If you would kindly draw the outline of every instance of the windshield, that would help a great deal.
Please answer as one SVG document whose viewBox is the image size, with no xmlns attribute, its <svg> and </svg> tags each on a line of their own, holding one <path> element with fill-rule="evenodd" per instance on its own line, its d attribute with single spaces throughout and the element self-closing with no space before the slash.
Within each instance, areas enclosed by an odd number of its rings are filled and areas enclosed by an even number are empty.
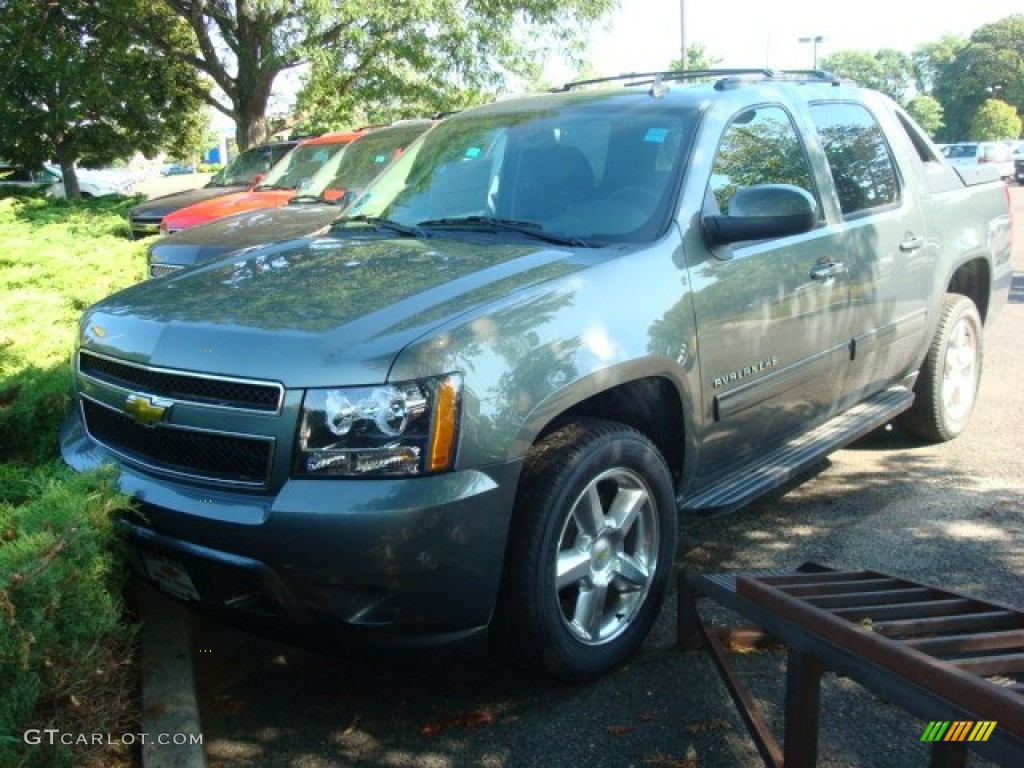
<svg viewBox="0 0 1024 768">
<path fill-rule="evenodd" d="M 270 146 L 262 146 L 248 149 L 231 160 L 226 166 L 213 176 L 210 182 L 210 186 L 234 186 L 247 185 L 252 184 L 258 174 L 265 174 L 272 166 L 277 159 L 281 157 L 281 149 L 276 154 Z"/>
<path fill-rule="evenodd" d="M 311 143 L 298 145 L 274 166 L 257 189 L 298 189 L 300 185 L 309 182 L 316 173 L 333 157 L 344 149 L 349 141 L 339 141 L 332 143 Z"/>
<path fill-rule="evenodd" d="M 385 128 L 370 132 L 346 146 L 344 150 L 336 154 L 318 170 L 301 191 L 303 197 L 337 199 L 349 190 L 360 190 L 372 181 L 387 165 L 390 161 L 399 156 L 405 147 L 432 125 L 429 121 Z"/>
<path fill-rule="evenodd" d="M 696 113 L 652 99 L 614 98 L 604 94 L 581 94 L 575 98 L 541 97 L 461 113 L 445 120 L 417 141 L 368 188 L 349 210 L 353 216 L 382 219 L 406 226 L 440 229 L 458 227 L 507 233 L 534 231 L 588 244 L 648 240 L 660 235 L 667 223 L 682 160 L 696 121 Z"/>
</svg>

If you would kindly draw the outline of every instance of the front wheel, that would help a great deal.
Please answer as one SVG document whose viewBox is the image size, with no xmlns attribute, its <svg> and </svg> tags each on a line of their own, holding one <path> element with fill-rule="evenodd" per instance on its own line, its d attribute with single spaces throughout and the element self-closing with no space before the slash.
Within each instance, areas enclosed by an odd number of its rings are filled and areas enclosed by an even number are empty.
<svg viewBox="0 0 1024 768">
<path fill-rule="evenodd" d="M 676 546 L 677 516 L 671 475 L 655 446 L 637 430 L 614 422 L 586 419 L 560 428 L 532 448 L 527 460 L 517 499 L 496 622 L 498 641 L 518 662 L 534 670 L 565 679 L 583 679 L 606 671 L 625 661 L 639 646 L 655 621 L 672 568 Z"/>
<path fill-rule="evenodd" d="M 911 433 L 932 442 L 943 442 L 953 439 L 967 428 L 977 397 L 983 358 L 983 328 L 976 306 L 968 297 L 957 294 L 946 294 L 937 330 L 916 382 L 914 404 L 903 416 L 901 423 Z"/>
</svg>

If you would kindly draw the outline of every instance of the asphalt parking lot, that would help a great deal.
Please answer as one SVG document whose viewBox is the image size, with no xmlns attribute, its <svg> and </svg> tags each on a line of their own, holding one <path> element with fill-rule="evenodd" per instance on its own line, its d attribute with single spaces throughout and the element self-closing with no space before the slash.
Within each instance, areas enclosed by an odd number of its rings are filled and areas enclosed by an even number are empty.
<svg viewBox="0 0 1024 768">
<path fill-rule="evenodd" d="M 681 652 L 675 645 L 675 595 L 673 591 L 643 650 L 626 666 L 595 682 L 572 686 L 529 679 L 488 659 L 455 665 L 373 666 L 349 657 L 314 654 L 266 641 L 196 616 L 192 622 L 192 642 L 206 759 L 211 767 L 347 768 L 353 766 L 521 768 L 529 766 L 710 768 L 759 765 L 757 753 L 707 655 Z M 723 519 L 684 520 L 678 564 L 702 571 L 792 568 L 807 560 L 838 568 L 872 568 L 983 598 L 1024 606 L 1024 441 L 1019 420 L 1024 412 L 1024 362 L 1017 349 L 1024 324 L 1024 188 L 1011 190 L 1016 215 L 1015 278 L 1011 304 L 987 330 L 985 369 L 980 398 L 970 430 L 956 441 L 936 447 L 914 443 L 896 430 L 879 432 L 832 456 L 818 471 L 788 491 Z M 847 680 L 826 675 L 823 690 L 819 765 L 834 768 L 927 765 L 929 755 L 919 739 L 925 725 Z M 784 653 L 760 652 L 737 657 L 737 663 L 776 734 L 781 734 Z M 988 765 L 972 756 L 971 766 Z"/>
</svg>

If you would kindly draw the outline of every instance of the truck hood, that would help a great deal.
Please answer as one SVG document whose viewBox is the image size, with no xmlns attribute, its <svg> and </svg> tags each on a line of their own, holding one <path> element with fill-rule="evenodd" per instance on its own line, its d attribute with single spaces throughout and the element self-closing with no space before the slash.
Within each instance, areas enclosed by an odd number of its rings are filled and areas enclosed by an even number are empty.
<svg viewBox="0 0 1024 768">
<path fill-rule="evenodd" d="M 234 214 L 283 205 L 297 193 L 291 189 L 267 189 L 256 191 L 248 191 L 216 197 L 181 209 L 165 217 L 163 224 L 171 231 L 177 231 L 213 221 Z"/>
<path fill-rule="evenodd" d="M 149 249 L 149 263 L 190 266 L 236 250 L 312 235 L 341 215 L 341 208 L 337 205 L 309 203 L 293 203 L 282 207 L 242 213 L 175 233 L 157 241 Z"/>
<path fill-rule="evenodd" d="M 87 310 L 81 322 L 81 345 L 100 353 L 157 367 L 278 381 L 291 388 L 384 382 L 395 356 L 411 341 L 466 312 L 528 286 L 577 271 L 595 258 L 568 249 L 521 242 L 495 242 L 491 237 L 395 239 L 345 233 L 290 241 L 229 256 L 177 275 L 141 283 L 105 299 Z"/>
<path fill-rule="evenodd" d="M 152 199 L 133 208 L 131 212 L 131 218 L 159 218 L 185 207 L 217 197 L 245 191 L 250 187 L 244 186 L 208 187 L 188 190 L 167 195 Z"/>
</svg>

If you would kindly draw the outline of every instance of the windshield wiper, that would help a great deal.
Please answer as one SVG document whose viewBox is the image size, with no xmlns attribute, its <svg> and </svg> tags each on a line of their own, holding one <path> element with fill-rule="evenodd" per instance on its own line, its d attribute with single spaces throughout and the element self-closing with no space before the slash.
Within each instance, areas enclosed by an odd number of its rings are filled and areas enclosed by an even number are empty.
<svg viewBox="0 0 1024 768">
<path fill-rule="evenodd" d="M 332 230 L 349 223 L 360 223 L 369 225 L 373 227 L 389 230 L 400 234 L 404 236 L 425 238 L 427 235 L 419 226 L 411 225 L 407 225 L 381 217 L 362 215 L 354 215 L 356 216 L 343 217 L 336 220 L 332 226 Z"/>
<path fill-rule="evenodd" d="M 546 232 L 539 223 L 476 215 L 456 218 L 444 218 L 424 221 L 419 223 L 420 227 L 427 228 L 485 230 L 507 232 L 514 232 L 535 239 L 554 244 L 581 247 L 590 247 L 587 242 L 578 237 Z"/>
</svg>

